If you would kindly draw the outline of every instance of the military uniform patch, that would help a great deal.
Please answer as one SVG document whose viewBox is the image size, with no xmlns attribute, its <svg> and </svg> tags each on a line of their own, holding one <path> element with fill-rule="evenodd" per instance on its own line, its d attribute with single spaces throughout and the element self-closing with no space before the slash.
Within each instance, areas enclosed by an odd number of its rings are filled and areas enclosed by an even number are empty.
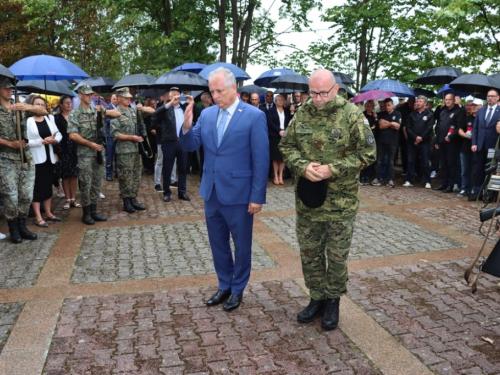
<svg viewBox="0 0 500 375">
<path fill-rule="evenodd" d="M 373 135 L 374 134 L 370 134 L 368 135 L 367 135 L 366 139 L 367 145 L 371 147 L 375 146 L 375 139 Z"/>
<path fill-rule="evenodd" d="M 342 131 L 339 129 L 333 129 L 331 132 L 331 136 L 335 138 L 338 138 L 342 136 Z"/>
<path fill-rule="evenodd" d="M 365 125 L 369 125 L 369 122 L 367 118 L 363 118 L 363 122 Z"/>
</svg>

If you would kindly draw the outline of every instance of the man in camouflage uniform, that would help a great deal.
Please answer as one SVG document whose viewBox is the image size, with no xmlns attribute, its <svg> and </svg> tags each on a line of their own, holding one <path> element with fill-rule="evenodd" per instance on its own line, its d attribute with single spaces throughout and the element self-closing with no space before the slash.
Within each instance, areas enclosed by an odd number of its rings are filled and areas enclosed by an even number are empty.
<svg viewBox="0 0 500 375">
<path fill-rule="evenodd" d="M 137 104 L 135 109 L 129 108 L 130 99 L 134 97 L 130 94 L 128 86 L 115 91 L 118 99 L 118 110 L 122 116 L 111 121 L 110 130 L 111 136 L 113 140 L 117 141 L 116 147 L 118 175 L 119 180 L 120 196 L 123 200 L 124 206 L 124 212 L 133 213 L 137 210 L 145 210 L 146 207 L 138 203 L 136 199 L 140 188 L 142 163 L 138 148 L 138 143 L 143 142 L 143 137 L 147 137 L 145 127 L 142 127 L 142 136 L 137 135 L 137 110 L 143 111 L 148 114 L 154 114 L 154 109 L 150 107 L 143 107 L 142 104 Z"/>
<path fill-rule="evenodd" d="M 97 213 L 97 204 L 102 187 L 105 171 L 105 163 L 102 162 L 103 158 L 102 151 L 104 147 L 101 143 L 97 143 L 99 138 L 104 139 L 104 136 L 98 138 L 98 132 L 103 132 L 102 124 L 97 124 L 97 111 L 103 111 L 103 115 L 109 117 L 119 117 L 120 113 L 115 110 L 108 110 L 104 109 L 99 105 L 95 108 L 91 108 L 92 96 L 93 92 L 90 85 L 82 85 L 78 90 L 80 101 L 79 107 L 71 112 L 68 123 L 68 133 L 70 138 L 78 144 L 77 152 L 78 160 L 79 174 L 78 178 L 83 210 L 82 222 L 88 225 L 93 225 L 97 221 L 106 221 L 107 218 Z"/>
<path fill-rule="evenodd" d="M 327 70 L 321 69 L 312 73 L 309 80 L 310 98 L 294 116 L 293 123 L 288 128 L 279 146 L 287 166 L 294 172 L 296 185 L 301 176 L 313 182 L 327 180 L 327 190 L 325 202 L 318 208 L 311 208 L 305 205 L 298 196 L 296 187 L 297 232 L 305 284 L 309 288 L 311 300 L 308 306 L 298 314 L 298 321 L 304 323 L 311 322 L 324 311 L 322 325 L 323 329 L 334 329 L 338 326 L 340 296 L 346 293 L 346 284 L 348 279 L 347 262 L 353 230 L 353 223 L 359 204 L 359 171 L 374 162 L 376 152 L 375 141 L 367 120 L 359 109 L 337 94 L 339 87 L 336 83 L 333 74 Z"/>
<path fill-rule="evenodd" d="M 3 196 L 4 202 L 4 211 L 9 227 L 11 243 L 21 243 L 23 239 L 36 240 L 37 235 L 29 231 L 26 226 L 26 221 L 33 196 L 35 173 L 35 166 L 28 146 L 25 125 L 21 126 L 24 152 L 24 165 L 22 165 L 19 141 L 17 130 L 15 111 L 28 111 L 34 114 L 43 116 L 48 114 L 46 108 L 19 103 L 11 105 L 12 89 L 15 87 L 7 77 L 0 77 L 0 192 Z"/>
</svg>

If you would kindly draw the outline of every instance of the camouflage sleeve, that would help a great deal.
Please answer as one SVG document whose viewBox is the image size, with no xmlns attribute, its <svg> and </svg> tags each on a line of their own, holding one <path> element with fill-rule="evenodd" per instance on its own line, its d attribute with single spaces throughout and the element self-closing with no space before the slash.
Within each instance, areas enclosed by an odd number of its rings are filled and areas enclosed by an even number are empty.
<svg viewBox="0 0 500 375">
<path fill-rule="evenodd" d="M 69 116 L 68 123 L 68 131 L 67 129 L 68 134 L 71 133 L 79 133 L 79 124 L 77 115 L 75 111 L 73 110 L 72 110 Z"/>
<path fill-rule="evenodd" d="M 286 128 L 284 136 L 282 137 L 278 147 L 283 156 L 285 164 L 291 169 L 294 175 L 299 176 L 304 176 L 305 170 L 310 161 L 303 158 L 302 154 L 298 146 L 298 139 L 295 125 L 297 121 L 300 116 L 300 112 L 297 112 L 294 117 L 291 124 Z"/>
<path fill-rule="evenodd" d="M 116 140 L 118 136 L 121 132 L 120 131 L 120 122 L 119 118 L 115 118 L 110 121 L 110 134 L 112 139 L 115 140 Z"/>
<path fill-rule="evenodd" d="M 351 112 L 347 115 L 347 120 L 350 132 L 350 142 L 349 147 L 344 150 L 343 154 L 343 158 L 334 161 L 328 164 L 332 172 L 332 180 L 339 178 L 345 177 L 360 170 L 365 168 L 374 162 L 376 158 L 376 143 L 368 121 L 360 110 L 356 108 L 352 108 Z"/>
</svg>

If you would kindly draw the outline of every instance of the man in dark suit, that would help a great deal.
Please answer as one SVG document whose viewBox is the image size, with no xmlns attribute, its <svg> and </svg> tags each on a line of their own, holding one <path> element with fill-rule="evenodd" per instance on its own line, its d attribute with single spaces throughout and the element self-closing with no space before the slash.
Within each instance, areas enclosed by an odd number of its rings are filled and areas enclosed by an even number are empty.
<svg viewBox="0 0 500 375">
<path fill-rule="evenodd" d="M 214 265 L 218 280 L 218 291 L 206 302 L 209 307 L 226 301 L 223 310 L 230 311 L 240 306 L 244 289 L 250 277 L 253 215 L 260 212 L 265 201 L 269 161 L 269 147 L 267 126 L 265 113 L 250 105 L 243 103 L 238 99 L 235 76 L 227 69 L 219 67 L 209 75 L 209 88 L 216 105 L 205 109 L 193 128 L 193 99 L 189 95 L 180 142 L 184 151 L 192 151 L 203 145 L 205 157 L 200 193 L 205 202 L 205 211 L 208 235 L 213 255 Z M 230 236 L 235 243 L 234 261 L 230 245 Z"/>
<path fill-rule="evenodd" d="M 274 106 L 273 99 L 274 99 L 274 95 L 272 91 L 267 91 L 265 97 L 265 102 L 259 106 L 259 110 L 260 109 L 265 112 Z"/>
<path fill-rule="evenodd" d="M 487 101 L 488 105 L 479 109 L 477 112 L 472 131 L 472 144 L 471 148 L 472 152 L 476 153 L 475 181 L 474 191 L 470 198 L 472 200 L 476 200 L 478 194 L 482 194 L 481 189 L 485 176 L 484 172 L 485 164 L 492 160 L 487 158 L 488 149 L 495 147 L 498 136 L 496 129 L 496 125 L 500 117 L 500 107 L 498 104 L 499 98 L 499 91 L 495 89 L 490 89 L 487 94 Z"/>
</svg>

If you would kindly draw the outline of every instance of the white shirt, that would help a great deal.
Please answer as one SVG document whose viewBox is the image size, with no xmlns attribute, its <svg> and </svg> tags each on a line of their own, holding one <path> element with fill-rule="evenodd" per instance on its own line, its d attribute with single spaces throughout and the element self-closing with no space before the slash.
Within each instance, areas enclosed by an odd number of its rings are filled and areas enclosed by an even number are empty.
<svg viewBox="0 0 500 375">
<path fill-rule="evenodd" d="M 231 106 L 226 109 L 228 112 L 227 120 L 225 125 L 224 132 L 225 132 L 230 121 L 240 101 L 237 97 L 236 100 Z M 222 115 L 222 110 L 219 110 L 219 113 L 217 119 L 217 126 L 219 125 Z"/>
<path fill-rule="evenodd" d="M 285 120 L 285 116 L 284 111 L 280 113 L 278 109 L 279 120 L 280 122 L 280 129 L 283 130 L 285 129 L 285 123 L 284 125 Z"/>
<path fill-rule="evenodd" d="M 181 128 L 182 128 L 184 121 L 184 112 L 180 105 L 176 107 L 174 107 L 174 112 L 176 120 L 176 132 L 177 136 L 179 136 Z"/>
<path fill-rule="evenodd" d="M 494 113 L 498 104 L 493 105 L 495 106 L 490 107 L 488 106 L 486 110 L 485 119 L 486 120 L 488 116 L 488 115 L 491 111 L 491 115 L 492 117 Z M 490 108 L 492 109 L 490 112 Z"/>
</svg>

